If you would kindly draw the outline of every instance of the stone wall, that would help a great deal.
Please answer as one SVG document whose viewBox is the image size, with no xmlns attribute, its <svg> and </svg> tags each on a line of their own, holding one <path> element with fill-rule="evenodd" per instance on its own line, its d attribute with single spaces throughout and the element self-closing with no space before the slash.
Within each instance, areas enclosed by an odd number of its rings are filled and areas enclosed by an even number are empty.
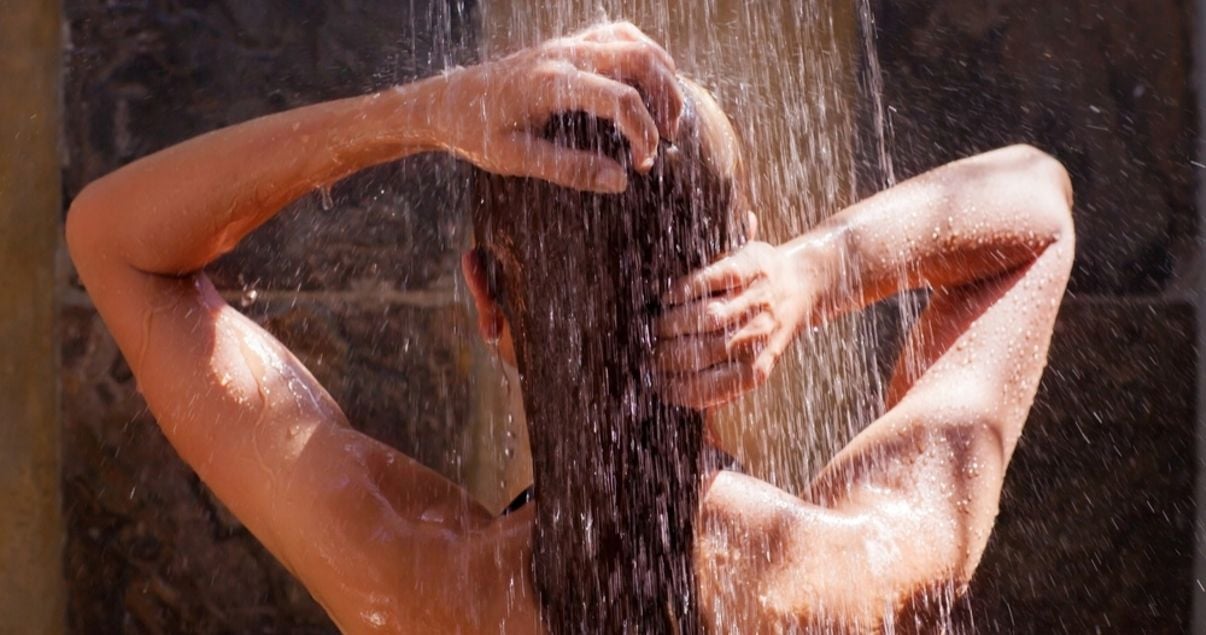
<svg viewBox="0 0 1206 635">
<path fill-rule="evenodd" d="M 901 178 L 968 154 L 1015 142 L 1030 142 L 1060 158 L 1070 170 L 1076 190 L 1077 260 L 1038 400 L 1009 472 L 999 522 L 972 589 L 970 617 L 974 632 L 1033 633 L 1188 633 L 1193 586 L 1197 331 L 1192 292 L 1201 262 L 1191 163 L 1196 125 L 1190 70 L 1193 15 L 1188 0 L 1006 0 L 875 0 L 879 49 L 888 107 L 895 136 L 893 159 Z"/>
<path fill-rule="evenodd" d="M 212 268 L 212 277 L 230 300 L 272 331 L 311 368 L 358 426 L 456 479 L 465 479 L 463 464 L 472 435 L 459 428 L 475 408 L 468 387 L 474 353 L 463 344 L 473 332 L 451 275 L 465 237 L 457 196 L 464 173 L 448 159 L 425 157 L 367 172 L 293 206 Z M 279 110 L 382 88 L 470 60 L 475 49 L 475 9 L 471 2 L 363 0 L 335 3 L 307 0 L 123 3 L 94 0 L 66 0 L 64 190 L 68 202 L 86 183 L 134 159 L 203 132 Z M 334 632 L 323 612 L 175 456 L 147 413 L 129 371 L 74 276 L 61 297 L 64 486 L 69 627 L 74 633 Z"/>
</svg>

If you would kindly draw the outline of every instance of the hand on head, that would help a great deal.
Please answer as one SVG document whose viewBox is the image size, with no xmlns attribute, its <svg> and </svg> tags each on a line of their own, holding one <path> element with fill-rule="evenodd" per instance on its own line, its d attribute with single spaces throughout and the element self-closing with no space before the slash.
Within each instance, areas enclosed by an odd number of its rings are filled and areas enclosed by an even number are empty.
<svg viewBox="0 0 1206 635">
<path fill-rule="evenodd" d="M 763 242 L 750 242 L 737 252 L 678 281 L 663 298 L 663 311 L 656 324 L 657 345 L 654 354 L 654 367 L 660 378 L 662 397 L 671 403 L 702 409 L 731 401 L 762 384 L 768 377 L 791 340 L 809 319 L 815 304 L 814 286 L 788 251 Z"/>
<path fill-rule="evenodd" d="M 566 187 L 601 192 L 620 192 L 627 188 L 627 169 L 620 163 L 596 153 L 559 146 L 539 136 L 544 125 L 555 114 L 580 111 L 611 121 L 630 143 L 632 165 L 640 172 L 650 170 L 657 152 L 659 137 L 674 138 L 684 100 L 670 55 L 634 26 L 624 22 L 600 25 L 569 37 L 555 39 L 496 61 L 454 71 L 447 76 L 446 103 L 436 115 L 452 151 L 488 171 L 504 175 L 541 178 Z"/>
<path fill-rule="evenodd" d="M 612 122 L 629 143 L 631 165 L 640 173 L 653 167 L 660 137 L 676 138 L 685 98 L 670 55 L 628 22 L 600 25 L 573 36 L 553 40 L 492 63 L 460 70 L 449 76 L 453 107 L 447 114 L 455 119 L 447 126 L 454 150 L 486 171 L 507 176 L 537 177 L 569 188 L 614 193 L 628 188 L 628 170 L 622 163 L 600 153 L 553 143 L 544 134 L 550 118 L 570 112 L 583 112 Z M 683 279 L 663 300 L 665 309 L 656 326 L 659 342 L 653 356 L 664 400 L 699 409 L 730 401 L 763 383 L 811 310 L 812 294 L 789 254 L 768 244 L 754 242 L 726 258 Z M 508 325 L 486 282 L 480 254 L 473 250 L 461 262 L 477 307 L 482 337 L 500 344 L 499 351 L 513 364 Z M 707 130 L 716 135 L 727 130 L 727 120 L 702 89 L 697 90 L 700 106 L 716 110 Z M 722 150 L 734 144 L 712 143 L 710 161 L 737 161 Z"/>
</svg>

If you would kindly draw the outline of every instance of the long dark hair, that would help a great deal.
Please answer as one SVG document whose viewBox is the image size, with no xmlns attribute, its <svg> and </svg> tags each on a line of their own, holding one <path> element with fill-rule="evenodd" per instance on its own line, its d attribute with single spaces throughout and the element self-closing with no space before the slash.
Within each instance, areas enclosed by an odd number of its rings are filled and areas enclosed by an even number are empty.
<svg viewBox="0 0 1206 635">
<path fill-rule="evenodd" d="M 663 140 L 651 173 L 629 172 L 629 188 L 621 194 L 603 195 L 562 188 L 540 180 L 477 173 L 473 212 L 478 248 L 483 252 L 489 284 L 511 325 L 529 427 L 535 479 L 536 522 L 534 568 L 545 624 L 553 633 L 605 632 L 620 633 L 696 632 L 699 628 L 692 557 L 699 490 L 708 470 L 702 413 L 661 403 L 645 369 L 654 341 L 651 322 L 660 309 L 658 299 L 670 282 L 736 248 L 745 238 L 745 198 L 739 148 L 729 121 L 703 89 L 683 81 L 687 101 L 676 140 Z M 543 133 L 551 142 L 591 150 L 625 163 L 629 147 L 613 125 L 578 112 L 552 118 Z"/>
</svg>

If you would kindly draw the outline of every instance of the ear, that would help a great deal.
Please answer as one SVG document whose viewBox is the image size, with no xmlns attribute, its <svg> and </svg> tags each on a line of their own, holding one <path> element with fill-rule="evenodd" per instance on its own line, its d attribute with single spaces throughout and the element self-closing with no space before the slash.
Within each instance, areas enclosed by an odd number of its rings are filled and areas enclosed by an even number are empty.
<svg viewBox="0 0 1206 635">
<path fill-rule="evenodd" d="M 503 333 L 504 317 L 501 310 L 490 293 L 485 270 L 484 257 L 480 249 L 474 248 L 462 253 L 461 267 L 478 315 L 479 332 L 482 338 L 488 342 L 497 342 Z"/>
</svg>

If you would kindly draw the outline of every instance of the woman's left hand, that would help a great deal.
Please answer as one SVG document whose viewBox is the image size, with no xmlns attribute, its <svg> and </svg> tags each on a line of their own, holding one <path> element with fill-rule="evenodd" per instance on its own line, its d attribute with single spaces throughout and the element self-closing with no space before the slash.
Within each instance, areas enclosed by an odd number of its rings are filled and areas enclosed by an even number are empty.
<svg viewBox="0 0 1206 635">
<path fill-rule="evenodd" d="M 785 249 L 762 242 L 750 242 L 737 252 L 678 281 L 662 299 L 663 311 L 655 327 L 658 340 L 654 354 L 654 367 L 660 379 L 662 398 L 673 404 L 701 409 L 730 401 L 758 386 L 768 378 L 779 358 L 812 311 L 814 293 L 812 281 L 803 273 L 803 269 Z"/>
</svg>

